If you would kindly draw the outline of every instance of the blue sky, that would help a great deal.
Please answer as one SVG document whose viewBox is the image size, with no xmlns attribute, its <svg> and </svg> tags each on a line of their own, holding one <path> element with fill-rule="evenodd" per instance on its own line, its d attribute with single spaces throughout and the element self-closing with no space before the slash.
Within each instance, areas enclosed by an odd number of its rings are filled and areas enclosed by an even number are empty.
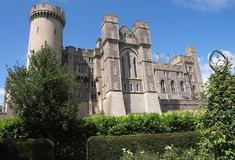
<svg viewBox="0 0 235 160">
<path fill-rule="evenodd" d="M 13 66 L 17 61 L 22 65 L 26 65 L 27 50 L 28 46 L 29 31 L 30 25 L 28 20 L 30 8 L 35 4 L 42 2 L 48 2 L 59 6 L 65 11 L 67 23 L 64 29 L 64 46 L 72 46 L 79 48 L 94 49 L 97 37 L 101 36 L 101 20 L 105 14 L 113 14 L 118 16 L 119 20 L 119 29 L 124 25 L 131 29 L 136 20 L 140 20 L 149 22 L 152 44 L 153 61 L 157 60 L 154 53 L 159 52 L 161 57 L 162 62 L 166 62 L 166 54 L 170 54 L 172 60 L 175 50 L 178 55 L 181 54 L 185 55 L 185 47 L 192 46 L 196 47 L 197 52 L 200 62 L 204 82 L 211 72 L 208 65 L 207 59 L 208 53 L 216 49 L 223 49 L 231 57 L 235 57 L 235 46 L 234 42 L 235 36 L 235 0 L 46 0 L 0 0 L 0 13 L 1 17 L 0 34 L 0 56 L 0 106 L 3 102 L 3 98 L 6 76 L 7 76 L 6 65 Z"/>
</svg>

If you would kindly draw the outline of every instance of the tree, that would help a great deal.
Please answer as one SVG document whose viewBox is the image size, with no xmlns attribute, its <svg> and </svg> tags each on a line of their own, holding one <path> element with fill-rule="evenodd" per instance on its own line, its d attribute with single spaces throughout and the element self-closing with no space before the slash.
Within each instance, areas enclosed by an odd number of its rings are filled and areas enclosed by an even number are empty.
<svg viewBox="0 0 235 160">
<path fill-rule="evenodd" d="M 209 159 L 210 156 L 212 156 L 216 159 L 225 160 L 229 159 L 230 160 L 235 159 L 235 118 L 234 120 L 235 112 L 235 74 L 231 74 L 230 69 L 232 64 L 229 64 L 227 69 L 223 70 L 223 66 L 215 66 L 217 73 L 211 74 L 208 82 L 206 85 L 206 89 L 205 94 L 208 100 L 208 107 L 205 114 L 204 127 L 205 127 L 202 133 L 202 139 L 201 146 L 202 152 L 204 159 Z"/>
<path fill-rule="evenodd" d="M 79 102 L 77 98 L 75 89 L 77 84 L 75 81 L 75 74 L 70 72 L 67 65 L 62 65 L 57 63 L 56 54 L 55 50 L 49 46 L 44 46 L 38 52 L 32 51 L 32 54 L 30 58 L 30 63 L 27 68 L 23 66 L 15 65 L 13 69 L 11 68 L 7 68 L 9 76 L 6 82 L 6 92 L 10 94 L 10 98 L 7 101 L 16 115 L 22 118 L 24 122 L 29 129 L 32 137 L 44 137 L 48 138 L 55 137 L 59 137 L 61 133 L 66 130 L 68 126 L 70 121 L 76 117 Z"/>
</svg>

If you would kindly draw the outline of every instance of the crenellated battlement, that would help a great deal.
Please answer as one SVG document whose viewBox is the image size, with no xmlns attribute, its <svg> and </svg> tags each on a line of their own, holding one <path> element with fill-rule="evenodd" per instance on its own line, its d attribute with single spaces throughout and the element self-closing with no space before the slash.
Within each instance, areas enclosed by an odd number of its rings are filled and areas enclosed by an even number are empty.
<svg viewBox="0 0 235 160">
<path fill-rule="evenodd" d="M 134 33 L 136 29 L 141 28 L 145 29 L 149 29 L 149 27 L 148 22 L 144 22 L 144 21 L 137 20 L 136 23 L 132 26 L 132 30 Z"/>
<path fill-rule="evenodd" d="M 57 20 L 60 21 L 62 26 L 64 27 L 65 25 L 66 20 L 65 19 L 65 12 L 59 7 L 50 3 L 39 3 L 35 5 L 31 8 L 30 13 L 30 17 L 29 15 L 30 22 L 35 19 L 38 18 L 44 17 L 48 18 L 52 18 Z"/>
</svg>

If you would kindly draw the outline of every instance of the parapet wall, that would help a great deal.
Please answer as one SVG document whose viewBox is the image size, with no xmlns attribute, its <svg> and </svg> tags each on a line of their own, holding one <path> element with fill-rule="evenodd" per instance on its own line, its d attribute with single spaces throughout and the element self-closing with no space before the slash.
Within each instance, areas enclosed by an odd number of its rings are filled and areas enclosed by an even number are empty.
<svg viewBox="0 0 235 160">
<path fill-rule="evenodd" d="M 39 3 L 35 5 L 31 8 L 30 13 L 30 21 L 31 21 L 36 18 L 42 17 L 46 17 L 49 18 L 49 17 L 59 20 L 64 27 L 65 25 L 65 12 L 59 7 L 50 3 Z"/>
</svg>

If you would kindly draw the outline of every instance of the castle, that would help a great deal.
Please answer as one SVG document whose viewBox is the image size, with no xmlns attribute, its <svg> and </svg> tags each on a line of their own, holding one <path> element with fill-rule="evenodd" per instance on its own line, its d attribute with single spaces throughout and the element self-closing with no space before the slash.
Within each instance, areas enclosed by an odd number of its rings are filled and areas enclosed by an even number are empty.
<svg viewBox="0 0 235 160">
<path fill-rule="evenodd" d="M 199 105 L 201 102 L 195 99 L 195 95 L 203 90 L 201 86 L 202 82 L 202 78 L 195 48 L 191 46 L 186 49 L 186 55 L 176 55 L 172 61 L 167 54 L 167 63 L 163 64 L 158 53 L 156 54 L 157 58 L 157 62 L 152 61 L 151 45 L 151 40 L 148 22 L 138 21 L 133 25 L 131 30 L 124 26 L 119 29 L 118 22 L 118 17 L 111 14 L 104 15 L 101 24 L 101 34 L 96 43 L 96 48 L 87 50 L 70 46 L 63 48 L 63 29 L 66 23 L 64 11 L 60 7 L 47 3 L 40 3 L 35 5 L 31 8 L 29 17 L 30 23 L 30 30 L 28 56 L 30 56 L 30 50 L 39 50 L 42 45 L 48 44 L 56 49 L 59 57 L 61 57 L 61 64 L 67 63 L 70 68 L 78 73 L 78 79 L 83 80 L 77 88 L 78 94 L 78 98 L 82 100 L 82 104 L 79 107 L 79 114 L 86 115 L 91 115 L 102 111 L 107 115 L 112 115 L 116 116 L 125 115 L 129 113 L 149 113 L 156 112 L 160 113 L 169 110 L 176 110 L 191 109 L 195 106 Z M 27 65 L 30 63 L 28 58 Z"/>
</svg>

